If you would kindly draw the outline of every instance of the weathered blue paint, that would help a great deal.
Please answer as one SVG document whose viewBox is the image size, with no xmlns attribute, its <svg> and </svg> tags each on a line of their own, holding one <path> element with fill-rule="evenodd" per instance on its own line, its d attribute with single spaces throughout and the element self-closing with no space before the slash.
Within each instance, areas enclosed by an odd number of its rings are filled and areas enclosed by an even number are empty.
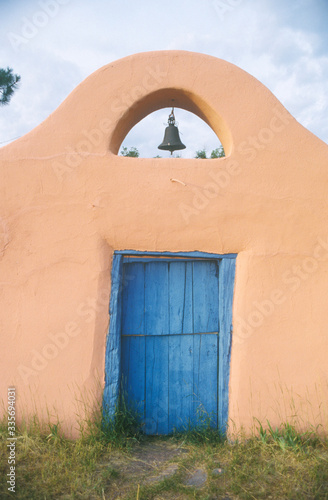
<svg viewBox="0 0 328 500">
<path fill-rule="evenodd" d="M 169 307 L 168 284 L 168 274 L 169 272 L 167 263 L 163 263 L 160 261 L 154 261 L 146 264 L 139 264 L 139 268 L 141 265 L 145 270 L 145 308 L 144 312 L 145 318 L 145 335 L 167 335 L 169 326 Z"/>
<path fill-rule="evenodd" d="M 146 383 L 145 379 L 146 357 L 146 342 L 144 336 L 136 336 L 132 337 L 128 336 L 122 336 L 122 351 L 125 354 L 122 359 L 123 388 L 129 387 L 129 399 L 133 404 L 141 419 L 144 420 L 145 416 L 145 399 Z M 132 379 L 134 381 L 133 385 L 129 384 Z M 127 395 L 123 394 L 125 398 Z"/>
<path fill-rule="evenodd" d="M 135 255 L 143 256 L 146 258 L 152 256 L 158 257 L 159 256 L 168 257 L 172 257 L 176 256 L 176 257 L 199 258 L 209 258 L 218 259 L 222 258 L 229 259 L 236 259 L 237 255 L 233 253 L 231 254 L 215 254 L 204 252 L 197 251 L 189 252 L 144 252 L 133 250 L 121 250 L 114 253 L 126 256 L 137 256 Z"/>
<path fill-rule="evenodd" d="M 221 431 L 225 431 L 228 417 L 228 390 L 231 340 L 232 304 L 235 264 L 232 254 L 226 259 L 198 252 L 178 254 L 179 259 L 175 259 L 176 254 L 134 254 L 140 257 L 128 257 L 133 253 L 129 250 L 126 256 L 123 251 L 115 254 L 120 261 L 113 260 L 113 282 L 119 273 L 123 287 L 122 302 L 117 284 L 112 285 L 111 306 L 112 315 L 106 357 L 106 385 L 104 395 L 104 408 L 113 409 L 117 400 L 121 370 L 123 375 L 124 386 L 129 398 L 134 401 L 145 425 L 145 432 L 149 434 L 166 434 L 186 424 L 188 420 L 195 423 L 197 411 L 205 411 L 211 416 L 213 425 L 218 426 Z M 121 270 L 114 272 L 114 263 Z M 119 319 L 123 306 L 122 325 Z M 122 347 L 122 355 L 120 359 L 120 343 Z M 165 259 L 156 257 L 164 255 Z"/>
<path fill-rule="evenodd" d="M 114 414 L 116 405 L 118 400 L 121 378 L 121 328 L 122 306 L 121 296 L 123 268 L 123 256 L 119 254 L 114 254 L 112 263 L 111 282 L 111 294 L 109 311 L 110 315 L 110 324 L 107 339 L 105 361 L 105 385 L 103 397 L 103 407 L 104 415 L 109 417 Z"/>
<path fill-rule="evenodd" d="M 143 272 L 138 272 L 140 264 L 132 263 L 128 265 L 124 264 L 123 277 L 123 299 L 125 310 L 129 312 L 129 314 L 123 314 L 122 321 L 122 331 L 127 335 L 145 334 L 144 310 L 145 298 L 145 276 Z M 133 283 L 133 287 L 129 284 Z"/>
<path fill-rule="evenodd" d="M 235 275 L 235 260 L 227 259 L 222 259 L 220 263 L 219 298 L 219 358 L 218 381 L 219 385 L 218 396 L 219 405 L 218 410 L 218 424 L 219 428 L 222 433 L 226 432 L 228 417 L 229 391 L 230 362 L 231 354 L 232 332 L 232 310 Z"/>
<path fill-rule="evenodd" d="M 193 379 L 194 349 L 194 336 L 186 334 L 178 334 L 176 335 L 170 335 L 168 339 L 169 343 L 169 364 L 170 368 L 169 379 L 170 384 L 169 389 L 169 419 L 168 423 L 169 431 L 172 432 L 174 426 L 178 422 L 187 422 L 194 414 Z"/>
<path fill-rule="evenodd" d="M 146 371 L 145 375 L 146 381 L 145 421 L 145 427 L 144 429 L 147 434 L 168 434 L 169 430 L 168 426 L 169 414 L 168 402 L 169 396 L 169 374 L 168 351 L 168 337 L 163 335 L 156 336 L 150 335 L 145 337 L 146 341 Z"/>
<path fill-rule="evenodd" d="M 219 299 L 219 266 L 216 260 L 187 260 L 176 259 L 166 260 L 154 258 L 136 261 L 123 263 L 126 288 L 123 293 L 122 361 L 125 390 L 129 400 L 138 406 L 145 424 L 145 432 L 149 434 L 166 434 L 187 425 L 189 420 L 196 424 L 197 417 L 204 413 L 212 418 L 213 425 L 217 426 L 217 404 L 218 391 L 217 382 L 218 360 L 217 354 L 219 321 L 218 309 Z M 142 354 L 136 352 L 138 348 L 142 350 Z M 145 386 L 145 394 L 140 390 Z M 144 360 L 140 359 L 145 351 Z M 140 342 L 141 337 L 146 344 Z"/>
</svg>

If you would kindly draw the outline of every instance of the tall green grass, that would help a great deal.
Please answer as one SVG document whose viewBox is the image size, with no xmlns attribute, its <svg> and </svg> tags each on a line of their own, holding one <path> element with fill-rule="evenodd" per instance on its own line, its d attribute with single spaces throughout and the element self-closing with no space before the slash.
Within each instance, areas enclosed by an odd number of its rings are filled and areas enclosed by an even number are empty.
<svg viewBox="0 0 328 500">
<path fill-rule="evenodd" d="M 121 396 L 119 401 L 115 408 L 113 415 L 106 414 L 106 412 L 102 414 L 102 418 L 97 422 L 96 426 L 98 433 L 98 437 L 106 444 L 112 445 L 117 448 L 128 448 L 135 442 L 140 441 L 143 435 L 140 417 L 137 411 L 127 403 L 127 399 L 125 397 Z M 94 424 L 89 426 L 89 431 L 94 428 Z"/>
<path fill-rule="evenodd" d="M 319 437 L 319 426 L 315 429 L 310 429 L 302 432 L 298 430 L 291 424 L 287 422 L 278 427 L 273 428 L 268 420 L 267 425 L 265 429 L 258 419 L 258 432 L 260 440 L 264 443 L 277 445 L 281 450 L 292 449 L 296 451 L 305 451 L 310 447 L 314 447 L 320 444 L 321 441 Z"/>
</svg>

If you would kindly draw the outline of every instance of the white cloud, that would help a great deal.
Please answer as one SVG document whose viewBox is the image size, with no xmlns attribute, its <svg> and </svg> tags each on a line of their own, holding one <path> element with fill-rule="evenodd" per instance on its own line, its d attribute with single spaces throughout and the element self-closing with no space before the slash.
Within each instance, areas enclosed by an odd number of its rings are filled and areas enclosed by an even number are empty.
<svg viewBox="0 0 328 500">
<path fill-rule="evenodd" d="M 324 21 L 328 5 L 321 0 L 301 0 L 295 4 L 277 0 L 233 0 L 221 0 L 232 7 L 221 18 L 215 9 L 213 0 L 187 0 L 159 2 L 121 0 L 117 2 L 102 0 L 87 1 L 65 0 L 54 17 L 50 16 L 44 27 L 38 27 L 36 34 L 18 50 L 14 50 L 7 37 L 10 32 L 21 33 L 26 19 L 31 23 L 42 7 L 42 2 L 60 2 L 56 0 L 21 1 L 7 3 L 2 10 L 2 26 L 5 40 L 0 50 L 0 66 L 10 66 L 22 76 L 21 88 L 16 92 L 10 105 L 0 109 L 0 142 L 27 132 L 50 114 L 78 83 L 99 67 L 120 57 L 143 51 L 169 49 L 182 49 L 205 53 L 228 60 L 247 71 L 265 84 L 300 122 L 324 140 L 328 141 L 326 82 L 328 74 L 327 36 Z M 189 130 L 191 121 L 187 120 L 184 128 Z M 202 147 L 203 143 L 195 145 L 194 150 Z M 185 119 L 180 119 L 182 129 Z M 191 139 L 196 142 L 197 134 Z"/>
</svg>

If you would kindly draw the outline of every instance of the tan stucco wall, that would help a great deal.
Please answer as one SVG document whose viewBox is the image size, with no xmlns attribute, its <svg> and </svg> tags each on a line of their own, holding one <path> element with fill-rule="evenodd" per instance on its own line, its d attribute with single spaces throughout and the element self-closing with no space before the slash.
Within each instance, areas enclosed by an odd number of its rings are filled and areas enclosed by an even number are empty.
<svg viewBox="0 0 328 500">
<path fill-rule="evenodd" d="M 149 251 L 195 251 L 238 254 L 234 295 L 229 417 L 236 426 L 250 428 L 254 417 L 277 424 L 296 411 L 301 423 L 327 424 L 328 366 L 328 221 L 327 198 L 328 176 L 328 146 L 299 124 L 261 83 L 234 65 L 206 55 L 178 51 L 140 53 L 107 65 L 94 73 L 78 86 L 49 118 L 31 132 L 0 151 L 1 187 L 0 199 L 1 351 L 1 396 L 5 401 L 8 385 L 16 385 L 19 415 L 46 408 L 69 428 L 76 428 L 77 399 L 101 400 L 104 378 L 105 341 L 108 329 L 111 259 L 114 250 L 130 249 Z M 226 150 L 227 158 L 214 160 L 124 158 L 116 155 L 120 144 L 131 127 L 150 112 L 171 105 L 173 97 L 176 105 L 199 115 L 217 132 Z"/>
</svg>

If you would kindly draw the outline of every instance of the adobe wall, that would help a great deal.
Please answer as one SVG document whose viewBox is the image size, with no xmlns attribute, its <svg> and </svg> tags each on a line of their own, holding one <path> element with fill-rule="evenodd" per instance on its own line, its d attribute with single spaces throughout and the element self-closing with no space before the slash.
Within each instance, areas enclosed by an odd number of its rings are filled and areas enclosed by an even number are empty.
<svg viewBox="0 0 328 500">
<path fill-rule="evenodd" d="M 78 403 L 81 393 L 90 405 L 101 400 L 103 390 L 105 347 L 109 321 L 110 274 L 113 251 L 128 249 L 144 251 L 195 251 L 238 254 L 233 309 L 233 340 L 231 356 L 229 416 L 233 427 L 251 429 L 255 416 L 263 421 L 267 418 L 275 425 L 296 412 L 302 424 L 327 423 L 328 337 L 327 333 L 328 231 L 327 189 L 328 183 L 328 146 L 299 124 L 260 82 L 230 63 L 206 55 L 180 51 L 163 51 L 133 55 L 101 68 L 81 83 L 45 121 L 25 136 L 0 150 L 1 191 L 0 196 L 0 251 L 1 299 L 0 313 L 2 361 L 0 371 L 1 398 L 6 400 L 7 386 L 16 385 L 19 415 L 47 409 L 76 434 L 76 412 L 83 412 Z M 176 106 L 193 112 L 205 120 L 219 136 L 228 156 L 218 160 L 125 158 L 116 155 L 122 141 L 133 125 L 155 109 L 171 106 L 173 97 Z"/>
</svg>

